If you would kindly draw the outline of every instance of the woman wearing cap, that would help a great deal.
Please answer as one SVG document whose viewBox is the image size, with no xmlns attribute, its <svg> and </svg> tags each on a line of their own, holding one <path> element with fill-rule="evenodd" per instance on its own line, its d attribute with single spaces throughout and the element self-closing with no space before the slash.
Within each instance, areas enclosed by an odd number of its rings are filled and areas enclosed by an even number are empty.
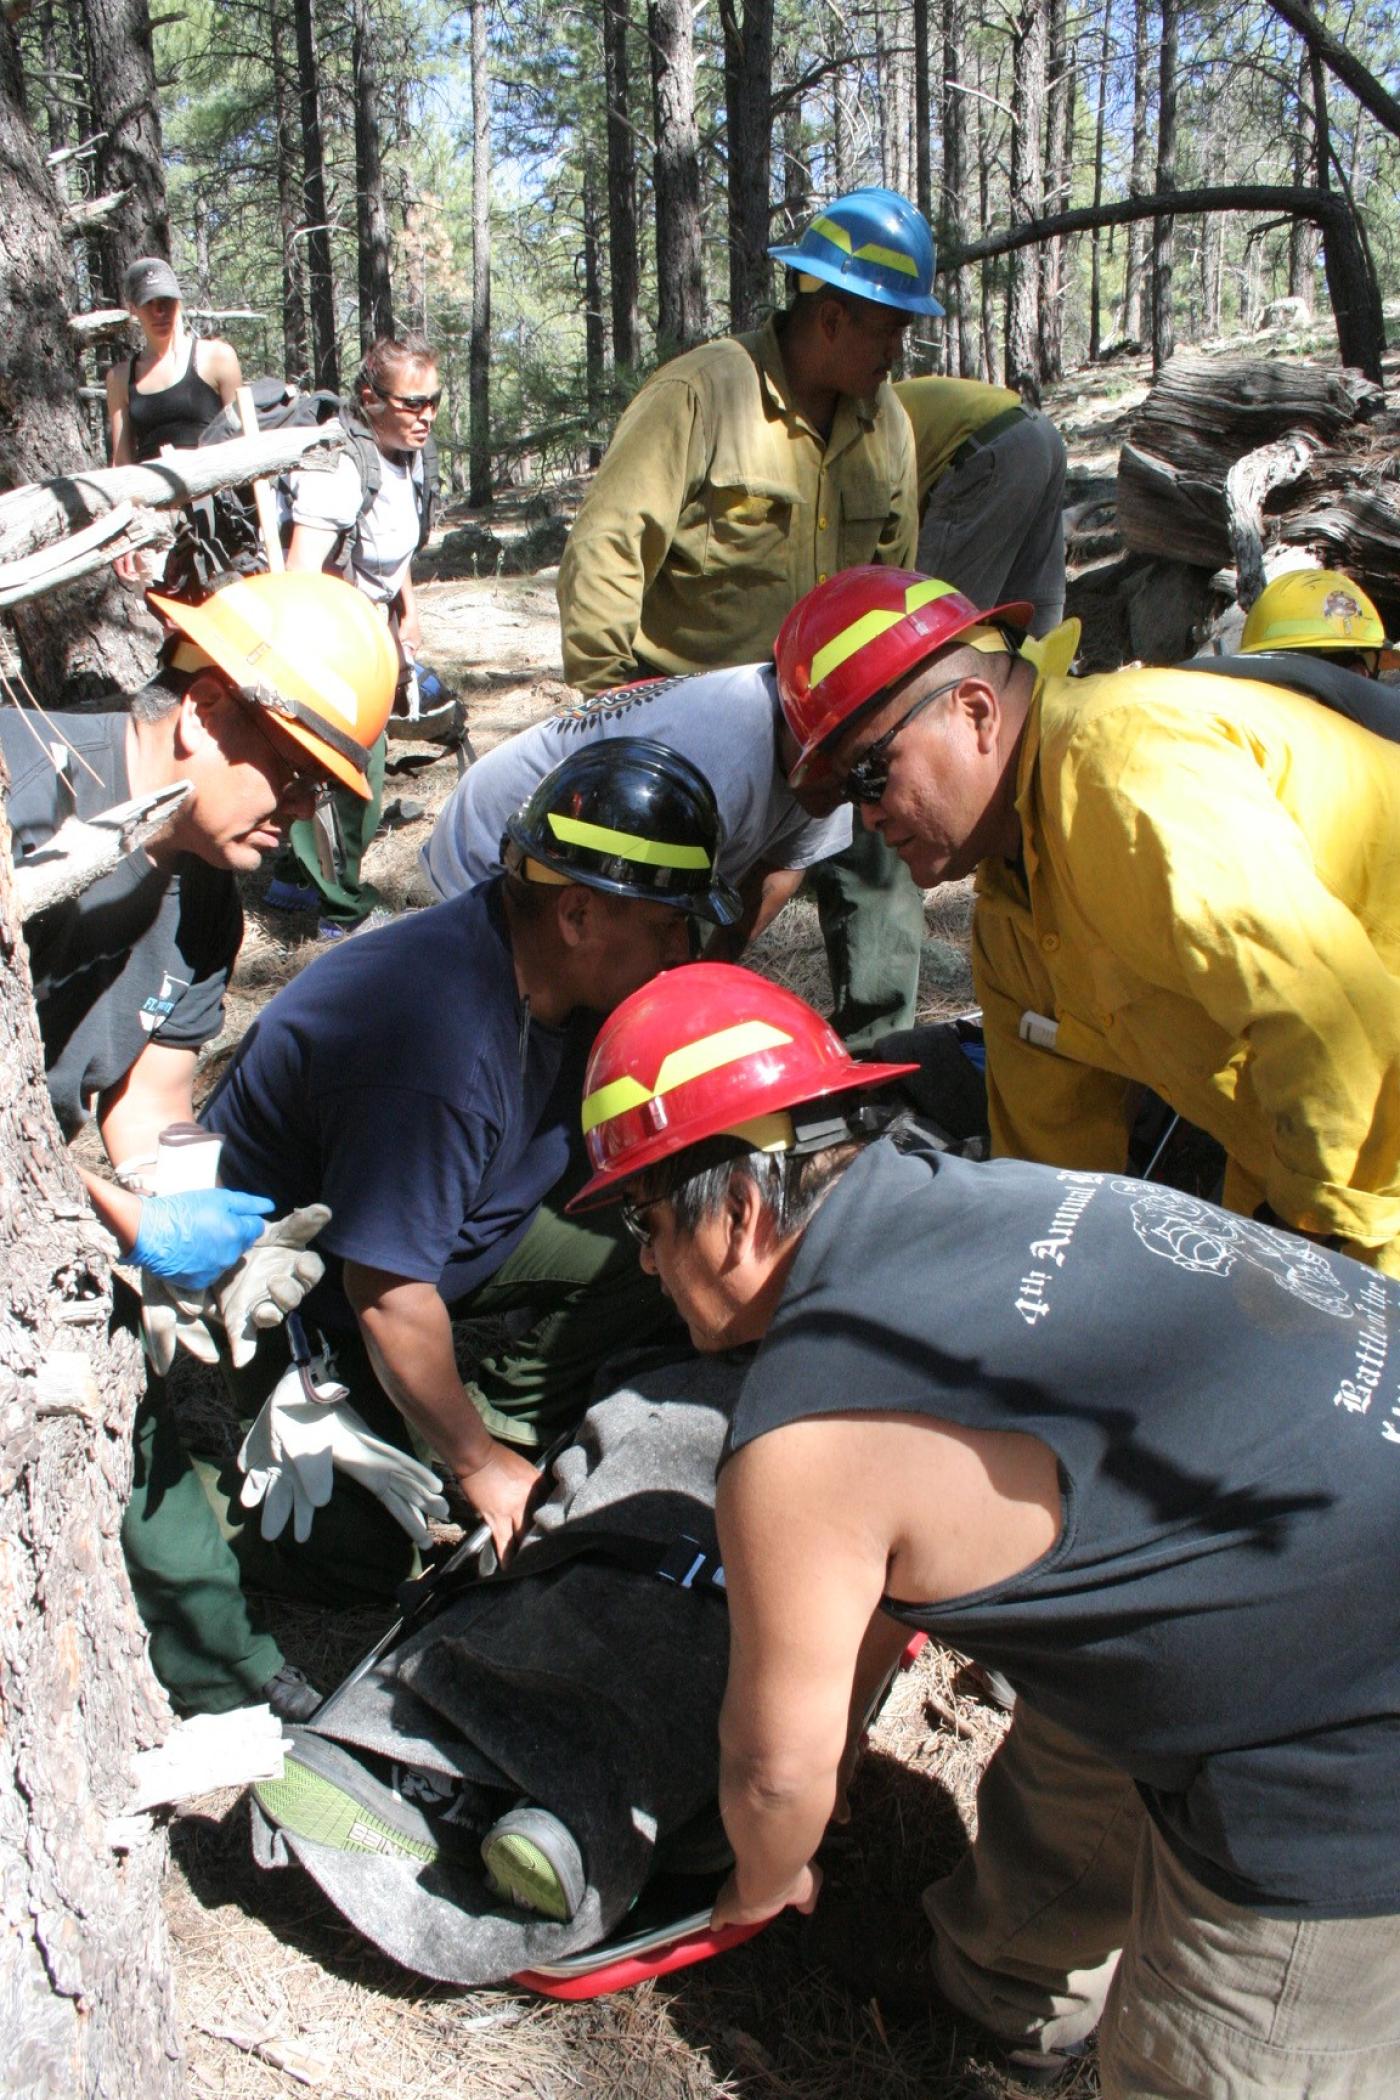
<svg viewBox="0 0 1400 2100">
<path fill-rule="evenodd" d="M 233 399 L 242 377 L 236 351 L 226 340 L 196 338 L 184 326 L 179 284 L 169 263 L 151 256 L 132 262 L 123 279 L 123 297 L 144 336 L 144 348 L 128 361 L 112 365 L 105 379 L 111 462 L 117 467 L 154 459 L 164 446 L 193 447 L 209 421 Z"/>
</svg>

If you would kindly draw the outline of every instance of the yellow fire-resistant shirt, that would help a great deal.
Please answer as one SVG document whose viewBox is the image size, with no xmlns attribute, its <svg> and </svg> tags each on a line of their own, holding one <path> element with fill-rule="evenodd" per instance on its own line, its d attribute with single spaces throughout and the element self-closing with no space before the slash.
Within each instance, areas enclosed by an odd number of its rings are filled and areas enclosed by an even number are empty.
<svg viewBox="0 0 1400 2100">
<path fill-rule="evenodd" d="M 937 376 L 897 381 L 894 390 L 909 417 L 915 437 L 918 500 L 921 513 L 936 482 L 944 475 L 958 446 L 993 419 L 1022 403 L 1017 392 L 977 381 Z"/>
<path fill-rule="evenodd" d="M 638 660 L 676 675 L 738 665 L 770 657 L 778 628 L 796 600 L 832 572 L 871 560 L 912 567 L 917 534 L 913 439 L 907 417 L 887 383 L 870 399 L 842 398 L 825 443 L 792 405 L 774 322 L 760 331 L 707 344 L 672 361 L 649 380 L 624 414 L 570 534 L 557 581 L 566 678 L 587 693 L 601 692 L 630 677 Z"/>
<path fill-rule="evenodd" d="M 1017 772 L 1024 866 L 988 861 L 979 869 L 973 967 L 985 1014 L 993 1147 L 998 1153 L 1083 1169 L 1123 1169 L 1134 1082 L 1146 1083 L 1227 1150 L 1226 1204 L 1248 1214 L 1264 1199 L 1287 1224 L 1345 1242 L 1348 1253 L 1400 1276 L 1400 749 L 1306 698 L 1267 685 L 1158 668 L 1043 682 L 1032 705 Z M 1017 1027 L 1028 1009 L 1059 1022 L 1054 1052 L 1020 1041 Z"/>
</svg>

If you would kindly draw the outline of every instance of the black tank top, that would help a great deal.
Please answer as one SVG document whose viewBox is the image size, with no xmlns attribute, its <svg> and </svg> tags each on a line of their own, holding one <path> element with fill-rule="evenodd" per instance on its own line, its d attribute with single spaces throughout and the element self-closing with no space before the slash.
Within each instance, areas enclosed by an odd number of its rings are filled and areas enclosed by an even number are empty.
<svg viewBox="0 0 1400 2100">
<path fill-rule="evenodd" d="M 131 359 L 128 370 L 128 412 L 135 461 L 141 463 L 154 459 L 165 445 L 188 449 L 196 445 L 203 430 L 223 406 L 220 394 L 199 375 L 195 361 L 196 338 L 191 337 L 186 368 L 182 376 L 169 387 L 150 393 L 139 393 L 136 387 L 137 356 Z"/>
<path fill-rule="evenodd" d="M 1400 1909 L 1400 1661 L 1392 1604 L 1400 1581 L 1400 1284 L 1343 1256 L 1157 1185 L 1006 1161 L 982 1165 L 881 1141 L 855 1161 L 810 1224 L 732 1420 L 732 1449 L 797 1419 L 882 1409 L 1037 1437 L 1057 1455 L 1062 1483 L 1062 1535 L 1046 1556 L 1006 1583 L 937 1603 L 884 1600 L 886 1611 L 1005 1673 L 1031 1704 L 1130 1774 L 1164 1837 L 1194 1875 L 1229 1900 L 1274 1915 L 1362 1916 Z"/>
</svg>

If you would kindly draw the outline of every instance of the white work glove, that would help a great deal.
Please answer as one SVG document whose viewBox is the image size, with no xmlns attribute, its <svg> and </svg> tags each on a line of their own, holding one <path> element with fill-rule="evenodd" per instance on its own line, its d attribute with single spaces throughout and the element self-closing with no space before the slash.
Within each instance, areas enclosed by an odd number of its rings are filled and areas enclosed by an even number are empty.
<svg viewBox="0 0 1400 2100">
<path fill-rule="evenodd" d="M 168 1377 L 179 1346 L 186 1348 L 199 1362 L 212 1365 L 218 1361 L 218 1347 L 209 1323 L 212 1304 L 207 1293 L 192 1294 L 183 1292 L 167 1280 L 145 1269 L 139 1271 L 142 1330 L 147 1357 L 156 1376 Z"/>
<path fill-rule="evenodd" d="M 179 782 L 132 799 L 86 820 L 70 816 L 43 846 L 33 849 L 14 867 L 13 886 L 22 921 L 27 920 L 57 903 L 73 898 L 117 867 L 121 860 L 162 831 L 192 791 L 189 782 Z"/>
<path fill-rule="evenodd" d="M 321 1203 L 301 1207 L 270 1223 L 255 1242 L 212 1287 L 215 1310 L 224 1327 L 234 1368 L 242 1368 L 253 1359 L 261 1334 L 281 1324 L 289 1312 L 295 1311 L 324 1274 L 324 1262 L 309 1246 L 331 1220 L 331 1209 Z"/>
<path fill-rule="evenodd" d="M 283 1376 L 248 1433 L 239 1454 L 239 1464 L 247 1476 L 240 1498 L 243 1507 L 262 1506 L 261 1531 L 264 1539 L 277 1539 L 291 1516 L 296 1541 L 303 1544 L 309 1536 L 315 1512 L 329 1501 L 337 1468 L 369 1490 L 418 1545 L 428 1542 L 427 1517 L 444 1518 L 448 1509 L 435 1474 L 399 1448 L 375 1436 L 348 1403 L 327 1404 L 308 1400 L 295 1364 Z"/>
</svg>

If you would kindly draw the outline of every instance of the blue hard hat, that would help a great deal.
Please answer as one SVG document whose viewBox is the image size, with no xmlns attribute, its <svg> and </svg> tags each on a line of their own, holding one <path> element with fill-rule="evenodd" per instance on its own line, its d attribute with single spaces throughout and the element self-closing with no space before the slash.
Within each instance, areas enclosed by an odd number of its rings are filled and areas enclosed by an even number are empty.
<svg viewBox="0 0 1400 2100">
<path fill-rule="evenodd" d="M 932 295 L 935 260 L 934 240 L 927 222 L 919 211 L 897 192 L 870 186 L 839 197 L 812 220 L 796 246 L 771 247 L 767 253 L 793 269 L 878 304 L 925 316 L 941 316 L 945 310 Z"/>
</svg>

